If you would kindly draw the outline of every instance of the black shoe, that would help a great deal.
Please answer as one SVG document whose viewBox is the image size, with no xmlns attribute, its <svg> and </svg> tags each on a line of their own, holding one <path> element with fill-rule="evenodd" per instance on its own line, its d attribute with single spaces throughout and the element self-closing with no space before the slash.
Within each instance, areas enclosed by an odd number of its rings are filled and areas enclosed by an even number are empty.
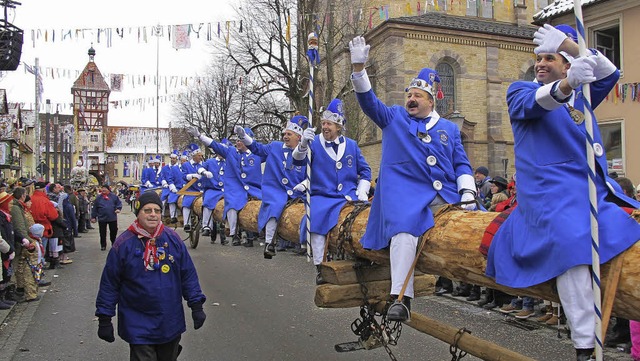
<svg viewBox="0 0 640 361">
<path fill-rule="evenodd" d="M 91 227 L 87 227 L 87 229 L 95 229 L 95 227 L 89 226 Z"/>
<path fill-rule="evenodd" d="M 248 240 L 242 245 L 245 247 L 254 247 L 253 242 L 253 240 Z"/>
<path fill-rule="evenodd" d="M 410 314 L 411 306 L 410 302 L 411 298 L 407 297 L 403 297 L 402 302 L 397 302 L 397 296 L 391 295 L 392 299 L 394 299 L 394 303 L 391 305 L 387 311 L 387 320 L 392 321 L 401 322 L 410 321 Z"/>
<path fill-rule="evenodd" d="M 477 303 L 478 306 L 482 307 L 490 303 L 491 303 L 491 301 L 489 297 L 482 297 Z"/>
<path fill-rule="evenodd" d="M 170 220 L 170 223 L 173 224 L 178 223 L 178 219 L 176 217 L 172 217 Z"/>
<path fill-rule="evenodd" d="M 106 249 L 106 247 L 101 247 L 101 251 L 105 251 Z"/>
<path fill-rule="evenodd" d="M 476 301 L 480 300 L 480 295 L 479 295 L 476 293 L 472 293 L 465 299 L 468 301 Z"/>
<path fill-rule="evenodd" d="M 75 235 L 74 238 L 81 238 L 81 236 L 79 235 Z"/>
<path fill-rule="evenodd" d="M 576 349 L 577 361 L 585 361 L 592 360 L 592 356 L 594 351 L 593 347 L 589 349 Z"/>
<path fill-rule="evenodd" d="M 500 306 L 494 301 L 491 301 L 491 302 L 484 305 L 483 308 L 489 310 L 493 309 Z"/>
<path fill-rule="evenodd" d="M 624 344 L 625 343 L 630 342 L 630 335 L 626 335 L 626 336 L 615 333 L 615 334 L 610 337 L 608 337 L 605 343 L 605 347 L 616 347 L 620 344 Z"/>
<path fill-rule="evenodd" d="M 470 292 L 465 290 L 464 290 L 457 289 L 452 292 L 452 296 L 457 297 L 466 297 L 470 296 Z"/>
<path fill-rule="evenodd" d="M 12 305 L 10 305 L 2 301 L 0 301 L 0 310 L 6 310 L 11 309 Z"/>
<path fill-rule="evenodd" d="M 191 228 L 191 225 L 187 224 L 185 224 L 183 228 L 184 231 L 186 232 L 190 232 Z"/>
<path fill-rule="evenodd" d="M 452 293 L 452 291 L 453 290 L 441 287 L 435 291 L 435 295 L 437 296 L 441 296 L 445 294 Z"/>
<path fill-rule="evenodd" d="M 241 237 L 237 234 L 233 236 L 232 246 L 240 246 L 241 244 Z"/>
<path fill-rule="evenodd" d="M 224 234 L 223 236 L 222 234 L 221 239 L 221 245 L 227 245 L 229 242 Z"/>
<path fill-rule="evenodd" d="M 321 274 L 321 267 L 320 265 L 316 265 L 316 271 L 317 269 L 316 277 L 316 281 L 315 279 L 316 285 L 319 285 L 327 283 L 323 278 Z"/>
<path fill-rule="evenodd" d="M 265 246 L 264 252 L 263 254 L 265 259 L 272 259 L 272 257 L 276 255 L 276 253 L 275 248 L 273 244 L 268 244 L 266 245 Z"/>
<path fill-rule="evenodd" d="M 209 227 L 203 227 L 202 230 L 201 235 L 205 237 L 207 237 L 211 235 L 211 231 Z"/>
<path fill-rule="evenodd" d="M 88 230 L 81 230 L 83 231 L 79 231 L 79 233 L 89 233 Z"/>
</svg>

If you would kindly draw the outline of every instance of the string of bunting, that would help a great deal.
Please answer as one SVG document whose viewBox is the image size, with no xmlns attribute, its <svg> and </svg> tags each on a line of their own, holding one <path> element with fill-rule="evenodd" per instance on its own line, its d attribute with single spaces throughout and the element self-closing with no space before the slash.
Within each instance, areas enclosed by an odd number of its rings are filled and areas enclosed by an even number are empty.
<svg viewBox="0 0 640 361">
<path fill-rule="evenodd" d="M 225 20 L 214 22 L 206 22 L 194 24 L 160 25 L 145 25 L 128 27 L 87 28 L 65 29 L 28 29 L 24 32 L 29 35 L 29 41 L 34 49 L 41 42 L 47 43 L 77 40 L 90 40 L 111 47 L 114 39 L 134 38 L 139 43 L 148 43 L 154 37 L 166 38 L 173 43 L 173 47 L 177 49 L 189 48 L 192 37 L 209 41 L 216 38 L 224 40 L 228 45 L 231 35 L 231 29 L 235 29 L 239 33 L 243 33 L 243 20 Z M 445 12 L 457 8 L 475 9 L 479 14 L 488 8 L 496 8 L 497 4 L 506 8 L 508 12 L 513 11 L 514 0 L 425 0 L 423 1 L 410 1 L 398 4 L 383 4 L 376 6 L 327 11 L 318 13 L 305 13 L 299 14 L 299 18 L 309 19 L 316 18 L 327 18 L 341 14 L 348 16 L 349 22 L 367 20 L 369 29 L 374 26 L 374 19 L 377 15 L 378 20 L 385 21 L 392 17 L 423 15 L 430 11 Z M 545 0 L 533 0 L 535 10 L 541 8 Z M 290 24 L 287 20 L 287 38 L 290 38 Z"/>
<path fill-rule="evenodd" d="M 619 102 L 623 103 L 628 100 L 634 102 L 640 102 L 640 83 L 635 82 L 633 83 L 618 83 L 614 88 L 608 95 L 604 101 L 610 101 L 616 104 Z"/>
</svg>

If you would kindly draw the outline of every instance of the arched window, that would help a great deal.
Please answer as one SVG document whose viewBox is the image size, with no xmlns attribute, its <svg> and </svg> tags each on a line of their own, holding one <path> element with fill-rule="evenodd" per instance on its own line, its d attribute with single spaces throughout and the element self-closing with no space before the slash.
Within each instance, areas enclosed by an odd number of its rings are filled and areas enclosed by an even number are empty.
<svg viewBox="0 0 640 361">
<path fill-rule="evenodd" d="M 436 111 L 442 116 L 450 113 L 455 110 L 455 76 L 453 68 L 449 63 L 439 63 L 436 67 L 436 71 L 438 72 L 440 80 L 440 86 L 445 98 L 438 100 L 436 98 Z"/>
<path fill-rule="evenodd" d="M 533 81 L 535 78 L 534 68 L 532 65 L 527 71 L 524 76 L 524 79 L 522 80 L 529 81 Z"/>
</svg>

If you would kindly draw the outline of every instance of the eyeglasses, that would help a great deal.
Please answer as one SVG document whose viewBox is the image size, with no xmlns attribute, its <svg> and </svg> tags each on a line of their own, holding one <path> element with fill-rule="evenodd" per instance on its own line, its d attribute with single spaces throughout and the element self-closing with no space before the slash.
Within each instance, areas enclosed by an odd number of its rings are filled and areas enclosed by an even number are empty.
<svg viewBox="0 0 640 361">
<path fill-rule="evenodd" d="M 333 113 L 333 112 L 329 110 L 325 110 L 322 114 L 322 120 L 328 120 L 333 122 L 342 124 L 344 121 L 344 117 L 337 113 Z"/>
<path fill-rule="evenodd" d="M 159 208 L 146 208 L 142 210 L 145 214 L 149 215 L 153 213 L 157 214 L 161 214 L 162 212 L 163 211 Z"/>
</svg>

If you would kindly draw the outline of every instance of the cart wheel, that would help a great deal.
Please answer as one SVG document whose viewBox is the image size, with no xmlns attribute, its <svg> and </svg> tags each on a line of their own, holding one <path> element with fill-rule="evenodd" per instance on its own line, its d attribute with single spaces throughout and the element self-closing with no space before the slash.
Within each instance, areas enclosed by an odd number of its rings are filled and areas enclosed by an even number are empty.
<svg viewBox="0 0 640 361">
<path fill-rule="evenodd" d="M 200 231 L 200 221 L 199 217 L 194 213 L 196 212 L 191 212 L 191 229 L 189 233 L 189 238 L 190 244 L 192 249 L 196 249 L 198 245 L 199 241 Z"/>
</svg>

